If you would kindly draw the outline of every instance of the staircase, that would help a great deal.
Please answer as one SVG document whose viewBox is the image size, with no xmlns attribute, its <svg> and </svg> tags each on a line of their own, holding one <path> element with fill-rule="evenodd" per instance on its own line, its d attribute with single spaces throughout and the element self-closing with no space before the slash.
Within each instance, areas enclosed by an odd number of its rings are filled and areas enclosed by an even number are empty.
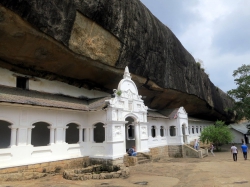
<svg viewBox="0 0 250 187">
<path fill-rule="evenodd" d="M 140 164 L 148 163 L 152 161 L 152 156 L 148 154 L 144 153 L 137 153 L 136 159 L 137 157 L 137 163 Z"/>
<path fill-rule="evenodd" d="M 205 147 L 205 149 L 201 148 L 199 148 L 199 150 L 194 149 L 192 145 L 185 144 L 184 146 L 183 144 L 183 157 L 188 157 L 199 158 L 203 158 L 207 156 L 208 156 L 208 151 Z"/>
</svg>

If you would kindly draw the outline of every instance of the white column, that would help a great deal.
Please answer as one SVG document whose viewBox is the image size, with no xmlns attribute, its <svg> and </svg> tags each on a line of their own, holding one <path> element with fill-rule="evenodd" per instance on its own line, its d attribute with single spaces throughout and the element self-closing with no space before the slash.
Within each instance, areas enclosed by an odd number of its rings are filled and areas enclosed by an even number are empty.
<svg viewBox="0 0 250 187">
<path fill-rule="evenodd" d="M 54 141 L 55 139 L 55 128 L 50 126 L 46 128 L 50 129 L 50 141 L 49 145 L 51 145 L 55 143 Z"/>
<path fill-rule="evenodd" d="M 107 141 L 108 140 L 107 137 L 108 139 L 107 135 L 108 131 L 108 127 L 107 124 L 105 124 L 103 125 L 104 129 L 105 137 L 104 135 L 105 138 L 103 143 Z M 111 133 L 112 131 L 112 126 L 111 128 Z M 111 139 L 111 141 L 112 141 L 112 140 Z"/>
<path fill-rule="evenodd" d="M 28 127 L 28 132 L 27 137 L 28 135 L 27 141 L 27 145 L 31 145 L 31 137 L 32 139 L 31 135 L 32 129 L 36 127 L 34 126 L 32 127 Z"/>
<path fill-rule="evenodd" d="M 136 143 L 135 147 L 136 145 L 136 150 L 137 152 L 140 151 L 140 136 L 139 132 L 140 134 L 139 129 L 139 123 L 134 123 L 135 130 L 134 128 L 135 132 L 135 145 Z"/>
<path fill-rule="evenodd" d="M 94 130 L 95 126 L 91 127 L 93 128 L 89 128 L 90 134 L 89 132 L 90 138 L 90 142 L 94 142 Z"/>
<path fill-rule="evenodd" d="M 85 142 L 89 142 L 90 140 L 90 132 L 89 128 L 85 128 L 84 133 L 84 140 Z"/>
<path fill-rule="evenodd" d="M 79 139 L 78 143 L 82 143 L 83 141 L 82 142 L 83 136 L 83 132 L 82 134 L 83 128 L 82 127 L 78 127 L 79 131 Z"/>
<path fill-rule="evenodd" d="M 122 124 L 122 134 L 124 142 L 123 141 L 124 153 L 126 153 L 126 138 L 127 140 L 126 133 L 126 129 L 125 124 Z"/>
<path fill-rule="evenodd" d="M 160 137 L 160 129 L 158 125 L 155 125 L 155 128 L 156 138 L 159 137 Z"/>
<path fill-rule="evenodd" d="M 63 143 L 66 143 L 66 129 L 68 129 L 68 125 L 67 127 L 64 127 L 63 130 Z"/>
<path fill-rule="evenodd" d="M 190 127 L 185 126 L 186 135 L 189 135 L 189 131 L 188 128 Z"/>
<path fill-rule="evenodd" d="M 11 130 L 11 134 L 10 141 L 11 139 L 10 144 L 9 148 L 10 147 L 16 146 L 16 142 L 17 132 L 17 128 L 16 127 L 8 126 Z"/>
</svg>

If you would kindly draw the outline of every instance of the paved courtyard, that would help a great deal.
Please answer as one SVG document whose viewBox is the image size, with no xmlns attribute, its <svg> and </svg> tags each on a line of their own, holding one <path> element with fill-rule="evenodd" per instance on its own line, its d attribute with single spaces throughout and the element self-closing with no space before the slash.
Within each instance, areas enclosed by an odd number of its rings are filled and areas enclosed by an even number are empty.
<svg viewBox="0 0 250 187">
<path fill-rule="evenodd" d="M 164 187 L 233 187 L 250 187 L 250 160 L 244 160 L 241 152 L 239 152 L 237 162 L 233 161 L 230 151 L 230 146 L 224 146 L 222 152 L 215 152 L 215 158 L 210 154 L 209 156 L 202 159 L 194 158 L 175 158 L 163 159 L 158 162 L 151 163 L 130 167 L 131 174 L 129 178 L 125 179 L 88 180 L 86 181 L 71 181 L 63 179 L 61 175 L 48 176 L 40 179 L 27 181 L 1 182 L 0 187 L 45 187 L 49 186 L 54 187 L 75 187 L 79 186 L 84 187 L 131 187 L 135 186 Z M 237 147 L 240 148 L 239 144 Z"/>
</svg>

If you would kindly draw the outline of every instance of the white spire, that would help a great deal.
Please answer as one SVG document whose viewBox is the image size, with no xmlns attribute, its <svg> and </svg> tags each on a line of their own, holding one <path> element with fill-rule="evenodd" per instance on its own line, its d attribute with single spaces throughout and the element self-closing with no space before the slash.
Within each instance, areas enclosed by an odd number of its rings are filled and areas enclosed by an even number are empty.
<svg viewBox="0 0 250 187">
<path fill-rule="evenodd" d="M 126 65 L 123 77 L 125 79 L 131 79 L 131 78 L 128 67 Z"/>
</svg>

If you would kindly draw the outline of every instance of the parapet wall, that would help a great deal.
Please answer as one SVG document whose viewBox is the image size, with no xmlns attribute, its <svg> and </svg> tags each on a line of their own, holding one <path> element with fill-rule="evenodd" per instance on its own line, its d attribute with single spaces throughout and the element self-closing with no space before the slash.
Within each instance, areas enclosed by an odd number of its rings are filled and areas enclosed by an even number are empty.
<svg viewBox="0 0 250 187">
<path fill-rule="evenodd" d="M 90 158 L 88 157 L 83 157 L 81 158 L 77 158 L 64 160 L 49 162 L 34 164 L 21 166 L 6 168 L 0 169 L 0 174 L 16 173 L 29 172 L 49 173 L 62 173 L 64 169 L 68 169 L 79 168 L 90 165 Z"/>
<path fill-rule="evenodd" d="M 27 165 L 14 167 L 0 169 L 0 181 L 16 181 L 23 180 L 34 179 L 46 176 L 47 174 L 52 173 L 62 174 L 65 169 L 81 168 L 84 167 L 88 166 L 92 163 L 89 157 L 83 157 L 81 158 L 77 158 L 58 161 L 48 162 L 36 164 Z"/>
<path fill-rule="evenodd" d="M 168 146 L 162 146 L 158 147 L 150 148 L 150 153 L 152 157 L 152 160 L 156 160 L 161 158 L 164 157 L 169 157 L 169 151 Z"/>
<path fill-rule="evenodd" d="M 168 153 L 169 157 L 183 157 L 183 146 L 181 145 L 169 145 L 168 148 Z"/>
</svg>

